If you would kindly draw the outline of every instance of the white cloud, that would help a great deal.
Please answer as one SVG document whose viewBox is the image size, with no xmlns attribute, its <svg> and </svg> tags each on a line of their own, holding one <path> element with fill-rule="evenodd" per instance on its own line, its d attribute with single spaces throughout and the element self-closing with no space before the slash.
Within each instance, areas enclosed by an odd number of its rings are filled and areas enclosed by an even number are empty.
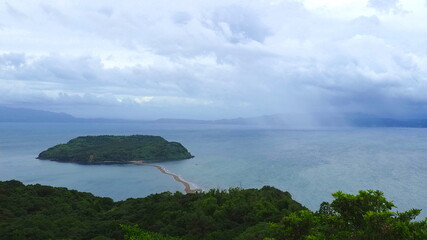
<svg viewBox="0 0 427 240">
<path fill-rule="evenodd" d="M 108 107 L 120 109 L 120 117 L 144 118 L 173 117 L 216 118 L 267 114 L 279 112 L 360 111 L 372 112 L 382 109 L 393 112 L 395 108 L 415 103 L 416 111 L 424 110 L 427 102 L 424 96 L 427 89 L 427 42 L 422 38 L 427 32 L 426 20 L 427 8 L 419 7 L 424 1 L 339 1 L 295 1 L 291 0 L 271 1 L 183 1 L 179 4 L 172 4 L 168 1 L 63 1 L 51 2 L 39 1 L 23 2 L 2 0 L 0 11 L 0 104 L 19 106 L 30 106 L 42 109 L 61 109 L 83 116 L 110 116 L 117 111 L 107 111 Z M 408 11 L 403 14 L 394 14 L 398 9 Z"/>
<path fill-rule="evenodd" d="M 377 9 L 377 10 L 387 12 L 395 10 L 393 11 L 395 11 L 399 9 L 398 3 L 399 5 L 399 0 L 369 0 L 368 5 L 370 7 Z"/>
</svg>

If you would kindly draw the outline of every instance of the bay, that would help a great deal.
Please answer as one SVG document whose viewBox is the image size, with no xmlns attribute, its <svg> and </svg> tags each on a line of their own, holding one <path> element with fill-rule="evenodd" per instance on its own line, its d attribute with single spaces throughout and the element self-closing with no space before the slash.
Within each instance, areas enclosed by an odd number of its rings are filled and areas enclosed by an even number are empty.
<svg viewBox="0 0 427 240">
<path fill-rule="evenodd" d="M 77 136 L 110 134 L 115 135 L 147 134 L 162 136 L 168 140 L 181 142 L 196 157 L 188 160 L 163 162 L 159 163 L 171 172 L 192 183 L 194 187 L 205 189 L 215 188 L 226 189 L 230 187 L 257 188 L 268 185 L 290 192 L 295 200 L 316 211 L 322 201 L 332 201 L 331 193 L 341 190 L 350 193 L 355 193 L 359 190 L 374 189 L 384 191 L 387 198 L 393 200 L 399 211 L 415 208 L 424 209 L 422 216 L 427 216 L 427 192 L 425 186 L 427 182 L 427 129 L 417 128 L 369 128 L 290 130 L 282 129 L 262 129 L 228 125 L 186 124 L 124 123 L 0 123 L 0 180 L 16 179 L 28 184 L 41 184 L 64 187 L 121 200 L 131 197 L 143 197 L 153 193 L 168 191 L 183 191 L 183 186 L 152 167 L 127 164 L 121 165 L 85 165 L 70 163 L 62 163 L 35 159 L 39 152 L 59 143 L 64 143 Z"/>
</svg>

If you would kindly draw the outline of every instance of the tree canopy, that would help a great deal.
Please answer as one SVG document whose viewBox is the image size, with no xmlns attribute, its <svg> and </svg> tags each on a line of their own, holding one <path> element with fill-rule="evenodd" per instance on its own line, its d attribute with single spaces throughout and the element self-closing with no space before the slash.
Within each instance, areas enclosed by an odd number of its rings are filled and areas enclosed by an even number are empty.
<svg viewBox="0 0 427 240">
<path fill-rule="evenodd" d="M 59 161 L 88 163 L 111 162 L 124 162 L 140 160 L 179 160 L 191 158 L 193 157 L 184 146 L 177 142 L 170 142 L 159 136 L 142 135 L 120 136 L 103 135 L 101 136 L 92 136 L 78 137 L 71 140 L 65 144 L 60 144 L 50 148 L 40 153 L 38 158 L 43 159 Z"/>
<path fill-rule="evenodd" d="M 268 186 L 258 189 L 246 189 L 232 188 L 228 190 L 220 190 L 214 189 L 203 193 L 189 194 L 165 192 L 148 196 L 144 198 L 133 198 L 116 202 L 109 198 L 96 197 L 91 194 L 62 188 L 39 185 L 25 185 L 18 181 L 0 182 L 0 227 L 1 239 L 88 239 L 99 240 L 118 239 L 143 240 L 307 240 L 427 240 L 427 220 L 414 221 L 420 212 L 419 208 L 403 212 L 392 211 L 396 206 L 385 198 L 382 192 L 373 190 L 361 191 L 355 195 L 338 192 L 333 194 L 334 199 L 331 203 L 323 202 L 318 211 L 311 211 L 292 199 L 290 194 Z"/>
</svg>

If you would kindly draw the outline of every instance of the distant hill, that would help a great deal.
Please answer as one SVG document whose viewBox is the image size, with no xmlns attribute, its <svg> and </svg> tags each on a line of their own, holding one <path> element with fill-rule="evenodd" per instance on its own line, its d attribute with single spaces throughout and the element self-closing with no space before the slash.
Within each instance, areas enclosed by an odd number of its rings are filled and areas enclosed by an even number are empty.
<svg viewBox="0 0 427 240">
<path fill-rule="evenodd" d="M 233 125 L 256 126 L 260 127 L 281 128 L 310 128 L 333 127 L 399 127 L 422 128 L 427 128 L 427 119 L 401 119 L 389 117 L 385 117 L 359 113 L 352 113 L 350 114 L 338 114 L 334 115 L 322 114 L 278 114 L 268 115 L 246 118 L 237 118 L 213 120 L 172 119 L 160 119 L 153 121 L 157 123 L 184 124 L 210 124 Z"/>
<path fill-rule="evenodd" d="M 81 118 L 75 117 L 69 114 L 64 113 L 60 113 L 48 111 L 39 110 L 22 108 L 12 108 L 8 107 L 0 106 L 0 122 L 29 122 L 27 123 L 36 122 L 104 122 L 108 123 L 133 122 L 144 122 L 142 121 L 129 120 L 119 119 L 95 118 Z"/>
<path fill-rule="evenodd" d="M 347 120 L 350 125 L 356 127 L 398 127 L 421 128 L 427 128 L 427 119 L 399 119 L 388 117 L 377 117 L 368 115 L 358 114 L 352 114 L 347 116 Z"/>
<path fill-rule="evenodd" d="M 226 119 L 210 120 L 202 120 L 186 119 L 182 119 L 164 118 L 155 120 L 154 122 L 159 123 L 163 123 L 186 124 L 213 124 L 236 125 L 266 125 L 275 126 L 284 125 L 285 123 L 280 114 L 272 115 L 261 116 L 249 118 L 241 118 L 243 117 Z"/>
<path fill-rule="evenodd" d="M 62 113 L 58 113 L 46 111 L 18 108 L 14 108 L 4 107 L 0 106 L 0 122 L 68 122 L 77 121 L 78 119 L 68 114 Z"/>
</svg>

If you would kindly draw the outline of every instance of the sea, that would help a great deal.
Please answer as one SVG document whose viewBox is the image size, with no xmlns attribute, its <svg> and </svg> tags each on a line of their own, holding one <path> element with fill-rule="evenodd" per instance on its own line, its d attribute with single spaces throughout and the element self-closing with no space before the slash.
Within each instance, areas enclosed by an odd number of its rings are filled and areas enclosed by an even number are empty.
<svg viewBox="0 0 427 240">
<path fill-rule="evenodd" d="M 166 191 L 184 191 L 184 186 L 155 168 L 150 166 L 128 164 L 86 165 L 71 163 L 64 163 L 35 159 L 40 152 L 59 143 L 65 143 L 74 137 L 92 135 L 129 135 L 140 134 L 161 136 L 168 140 L 182 143 L 195 157 L 187 160 L 158 162 L 158 164 L 187 181 L 195 188 L 200 188 L 206 191 L 213 188 L 226 189 L 231 187 L 246 188 L 259 188 L 266 185 L 273 186 L 281 190 L 290 192 L 294 199 L 312 210 L 317 210 L 322 202 L 333 200 L 332 193 L 339 191 L 355 194 L 360 190 L 374 189 L 383 191 L 388 200 L 393 200 L 399 212 L 414 208 L 425 209 L 419 217 L 427 217 L 427 128 L 352 128 L 330 129 L 281 129 L 228 125 L 148 123 L 0 123 L 0 180 L 16 179 L 27 184 L 41 184 L 74 189 L 119 200 L 141 197 Z"/>
</svg>

